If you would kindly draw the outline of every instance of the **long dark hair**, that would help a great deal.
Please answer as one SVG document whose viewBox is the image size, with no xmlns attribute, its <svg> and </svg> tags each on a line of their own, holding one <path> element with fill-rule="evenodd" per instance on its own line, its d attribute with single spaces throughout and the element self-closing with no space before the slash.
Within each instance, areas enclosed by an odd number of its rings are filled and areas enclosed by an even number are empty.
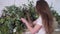
<svg viewBox="0 0 60 34">
<path fill-rule="evenodd" d="M 54 30 L 52 24 L 53 26 L 53 17 L 48 4 L 45 0 L 39 0 L 38 2 L 37 0 L 36 7 L 38 14 L 40 14 L 42 17 L 43 24 L 45 28 L 46 34 L 52 34 Z"/>
</svg>

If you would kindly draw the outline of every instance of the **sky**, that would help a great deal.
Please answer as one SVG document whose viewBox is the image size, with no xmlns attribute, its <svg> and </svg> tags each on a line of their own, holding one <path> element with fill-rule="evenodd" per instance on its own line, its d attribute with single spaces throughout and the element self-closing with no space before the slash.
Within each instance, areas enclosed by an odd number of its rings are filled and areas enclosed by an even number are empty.
<svg viewBox="0 0 60 34">
<path fill-rule="evenodd" d="M 22 4 L 28 4 L 28 1 L 26 0 L 0 0 L 0 17 L 2 15 L 2 11 L 5 7 L 6 6 L 10 6 L 14 4 L 17 6 L 22 6 Z M 60 0 L 46 0 L 48 3 L 50 7 L 52 3 L 53 9 L 54 9 L 58 12 L 56 13 L 59 13 L 60 16 L 60 9 L 59 11 L 60 7 Z M 38 0 L 33 0 L 34 1 L 34 5 L 36 5 L 36 1 Z M 31 0 L 29 0 L 31 1 L 33 1 Z"/>
</svg>

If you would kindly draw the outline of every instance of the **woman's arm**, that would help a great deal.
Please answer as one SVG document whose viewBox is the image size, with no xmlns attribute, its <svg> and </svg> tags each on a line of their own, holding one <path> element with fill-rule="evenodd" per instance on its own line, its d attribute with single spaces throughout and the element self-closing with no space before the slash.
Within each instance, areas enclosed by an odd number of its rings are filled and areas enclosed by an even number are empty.
<svg viewBox="0 0 60 34">
<path fill-rule="evenodd" d="M 33 27 L 31 27 L 26 19 L 22 18 L 21 17 L 22 22 L 24 22 L 29 30 L 30 30 L 31 33 L 34 34 L 38 32 L 39 30 L 39 28 L 40 30 L 42 26 L 41 26 L 37 24 Z"/>
<path fill-rule="evenodd" d="M 42 26 L 41 26 L 37 24 L 33 27 L 29 26 L 29 24 L 27 23 L 25 23 L 27 27 L 30 31 L 32 34 L 34 34 L 38 32 L 39 30 L 39 28 L 40 30 Z"/>
</svg>

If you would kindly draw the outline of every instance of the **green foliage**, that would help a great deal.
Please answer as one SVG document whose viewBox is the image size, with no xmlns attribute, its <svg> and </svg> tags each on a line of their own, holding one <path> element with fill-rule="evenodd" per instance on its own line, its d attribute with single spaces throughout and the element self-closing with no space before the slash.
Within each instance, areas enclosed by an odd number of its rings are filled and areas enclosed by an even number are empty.
<svg viewBox="0 0 60 34">
<path fill-rule="evenodd" d="M 34 8 L 32 3 L 34 2 L 29 1 L 30 3 L 29 2 L 27 9 L 26 6 L 28 5 L 23 4 L 23 8 L 22 6 L 18 7 L 14 5 L 10 6 L 6 6 L 3 10 L 3 13 L 1 17 L 0 18 L 0 27 L 1 25 L 0 29 L 0 33 L 3 34 L 13 34 L 13 29 L 16 28 L 18 30 L 16 32 L 20 33 L 21 34 L 21 33 L 24 29 L 25 28 L 27 27 L 20 21 L 21 16 L 22 17 L 23 17 L 27 19 L 26 13 L 27 11 L 25 10 L 28 10 L 28 14 L 29 13 L 32 20 L 34 20 L 38 17 L 36 17 L 35 8 Z"/>
</svg>

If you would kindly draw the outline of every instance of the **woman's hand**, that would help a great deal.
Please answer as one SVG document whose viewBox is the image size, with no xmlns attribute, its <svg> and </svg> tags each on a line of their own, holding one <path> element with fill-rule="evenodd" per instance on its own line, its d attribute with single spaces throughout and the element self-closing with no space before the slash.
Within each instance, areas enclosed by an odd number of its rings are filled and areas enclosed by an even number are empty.
<svg viewBox="0 0 60 34">
<path fill-rule="evenodd" d="M 27 20 L 24 18 L 19 19 L 24 23 L 27 23 Z"/>
<path fill-rule="evenodd" d="M 36 25 L 37 22 L 35 21 L 37 20 L 33 21 L 33 25 Z"/>
</svg>

